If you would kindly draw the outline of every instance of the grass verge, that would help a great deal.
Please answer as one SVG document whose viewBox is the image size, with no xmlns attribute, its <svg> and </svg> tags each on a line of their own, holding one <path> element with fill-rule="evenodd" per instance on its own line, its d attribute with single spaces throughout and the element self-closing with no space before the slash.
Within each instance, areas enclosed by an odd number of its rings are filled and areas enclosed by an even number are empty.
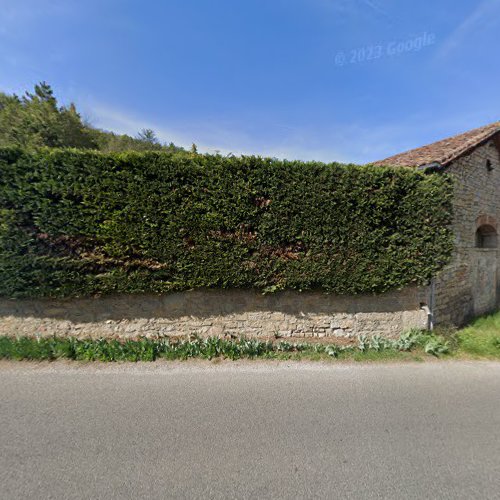
<svg viewBox="0 0 500 500">
<path fill-rule="evenodd" d="M 122 341 L 114 339 L 80 339 L 56 337 L 43 338 L 33 337 L 0 337 L 0 359 L 29 360 L 46 360 L 65 359 L 89 361 L 154 361 L 158 359 L 183 360 L 194 358 L 208 359 L 225 358 L 234 360 L 243 358 L 280 359 L 284 360 L 299 359 L 319 360 L 324 359 L 347 359 L 357 361 L 398 360 L 421 360 L 422 356 L 431 355 L 437 356 L 448 352 L 448 343 L 442 338 L 425 334 L 419 331 L 410 331 L 396 340 L 388 340 L 378 336 L 370 337 L 359 337 L 356 345 L 345 346 L 283 341 L 271 342 L 242 338 L 238 340 L 230 340 L 218 338 L 196 338 L 189 340 L 173 340 L 166 338 L 128 340 Z"/>
<path fill-rule="evenodd" d="M 449 338 L 450 343 L 453 347 L 452 351 L 455 356 L 464 357 L 475 359 L 500 359 L 500 312 L 479 318 L 475 320 L 468 326 L 460 330 L 451 333 L 441 332 L 443 336 Z"/>
</svg>

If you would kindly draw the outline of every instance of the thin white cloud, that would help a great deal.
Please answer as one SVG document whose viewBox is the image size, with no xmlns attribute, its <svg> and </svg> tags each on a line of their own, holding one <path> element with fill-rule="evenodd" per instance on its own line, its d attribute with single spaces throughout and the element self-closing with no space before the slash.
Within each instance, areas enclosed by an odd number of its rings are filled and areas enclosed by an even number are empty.
<svg viewBox="0 0 500 500">
<path fill-rule="evenodd" d="M 141 118 L 124 111 L 100 104 L 86 107 L 91 110 L 90 120 L 97 127 L 134 136 L 143 128 L 152 128 L 161 140 L 188 148 L 195 142 L 200 152 L 242 155 L 256 155 L 294 160 L 352 163 L 362 164 L 378 160 L 485 124 L 494 120 L 486 114 L 478 111 L 471 113 L 432 119 L 425 113 L 407 117 L 403 120 L 381 123 L 360 122 L 356 123 L 332 123 L 327 127 L 304 126 L 294 123 L 285 125 L 265 120 L 253 125 L 252 132 L 246 127 L 245 120 L 239 123 L 202 119 L 192 119 L 188 122 L 173 122 L 167 127 L 158 120 Z"/>
<path fill-rule="evenodd" d="M 177 145 L 189 148 L 193 142 L 197 144 L 199 152 L 203 152 L 240 155 L 256 155 L 294 160 L 354 163 L 367 163 L 406 149 L 412 146 L 412 141 L 424 127 L 425 118 L 414 117 L 405 123 L 371 125 L 367 123 L 353 123 L 349 124 L 333 123 L 328 127 L 300 126 L 300 124 L 281 124 L 274 122 L 254 123 L 253 132 L 248 131 L 244 123 L 231 123 L 222 121 L 202 119 L 194 119 L 187 123 L 173 122 L 167 127 L 158 120 L 142 118 L 106 105 L 94 104 L 86 107 L 90 110 L 89 120 L 97 127 L 134 136 L 143 128 L 152 128 L 163 142 L 173 142 Z"/>
<path fill-rule="evenodd" d="M 382 6 L 377 1 L 373 0 L 362 0 L 362 3 L 374 11 L 384 16 L 388 16 L 388 14 L 386 10 L 382 8 Z"/>
<path fill-rule="evenodd" d="M 369 11 L 390 19 L 391 16 L 381 4 L 380 0 L 314 0 L 321 8 L 343 15 L 353 15 L 357 16 L 367 11 Z"/>
<path fill-rule="evenodd" d="M 0 66 L 3 70 L 0 79 L 5 80 L 15 78 L 15 74 L 23 74 L 25 81 L 32 81 L 36 82 L 43 79 L 48 72 L 48 66 L 56 64 L 62 65 L 71 55 L 66 45 L 60 44 L 56 49 L 47 47 L 46 56 L 43 62 L 36 54 L 36 50 L 25 48 L 32 46 L 34 36 L 40 38 L 44 28 L 51 23 L 59 23 L 63 24 L 78 16 L 81 6 L 71 0 L 19 0 L 15 1 L 7 0 L 0 0 Z"/>
<path fill-rule="evenodd" d="M 91 104 L 89 107 L 88 120 L 96 127 L 115 132 L 136 136 L 139 131 L 146 128 L 153 129 L 160 140 L 168 143 L 172 142 L 176 145 L 189 148 L 193 142 L 197 145 L 199 151 L 204 152 L 227 154 L 248 154 L 250 152 L 242 149 L 242 145 L 249 142 L 248 136 L 229 127 L 225 128 L 215 123 L 196 124 L 190 127 L 180 124 L 172 128 L 166 127 L 155 120 L 139 117 L 107 105 L 99 104 Z"/>
<path fill-rule="evenodd" d="M 57 17 L 65 17 L 69 15 L 73 15 L 77 9 L 77 4 L 69 0 L 65 1 L 61 0 L 19 0 L 15 1 L 9 0 L 0 0 L 0 36 L 4 38 L 22 38 L 26 32 L 34 27 L 45 19 Z"/>
<path fill-rule="evenodd" d="M 449 55 L 465 43 L 469 39 L 475 35 L 475 30 L 479 30 L 483 31 L 488 28 L 498 24 L 500 20 L 500 0 L 484 0 L 462 21 L 441 45 L 441 47 L 437 54 L 438 59 Z"/>
<path fill-rule="evenodd" d="M 87 109 L 86 117 L 95 127 L 135 136 L 141 129 L 152 128 L 162 142 L 172 142 L 188 149 L 194 141 L 200 152 L 242 155 L 257 155 L 287 159 L 293 159 L 327 161 L 348 161 L 347 156 L 340 151 L 335 151 L 335 142 L 322 142 L 317 131 L 301 129 L 293 126 L 274 123 L 269 124 L 270 132 L 276 132 L 273 137 L 257 137 L 253 134 L 245 130 L 241 124 L 212 120 L 194 120 L 190 123 L 177 123 L 167 127 L 156 120 L 139 117 L 107 105 L 93 103 L 83 108 Z"/>
</svg>

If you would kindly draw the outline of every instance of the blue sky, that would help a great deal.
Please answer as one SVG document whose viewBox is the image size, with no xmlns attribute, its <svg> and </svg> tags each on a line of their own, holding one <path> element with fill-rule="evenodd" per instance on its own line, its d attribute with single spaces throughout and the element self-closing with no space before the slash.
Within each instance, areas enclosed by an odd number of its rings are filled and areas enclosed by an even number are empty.
<svg viewBox="0 0 500 500">
<path fill-rule="evenodd" d="M 389 0 L 173 0 L 158 1 L 92 0 L 0 0 L 0 90 L 19 93 L 41 80 L 51 83 L 62 102 L 74 101 L 82 114 L 96 126 L 132 134 L 145 127 L 154 128 L 162 140 L 189 147 L 193 141 L 203 150 L 283 157 L 291 159 L 355 162 L 361 163 L 371 161 L 500 119 L 500 0 L 438 0 L 417 2 Z"/>
</svg>

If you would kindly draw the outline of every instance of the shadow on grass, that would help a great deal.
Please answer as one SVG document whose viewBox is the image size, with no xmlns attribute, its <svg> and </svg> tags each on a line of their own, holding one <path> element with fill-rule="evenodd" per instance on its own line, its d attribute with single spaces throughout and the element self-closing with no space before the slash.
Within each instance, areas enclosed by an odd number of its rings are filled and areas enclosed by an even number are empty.
<svg viewBox="0 0 500 500">
<path fill-rule="evenodd" d="M 465 326 L 459 329 L 451 326 L 439 326 L 433 331 L 434 335 L 440 336 L 448 342 L 450 347 L 450 354 L 455 357 L 478 359 L 500 359 L 500 311 L 495 313 L 489 314 L 475 319 Z"/>
</svg>

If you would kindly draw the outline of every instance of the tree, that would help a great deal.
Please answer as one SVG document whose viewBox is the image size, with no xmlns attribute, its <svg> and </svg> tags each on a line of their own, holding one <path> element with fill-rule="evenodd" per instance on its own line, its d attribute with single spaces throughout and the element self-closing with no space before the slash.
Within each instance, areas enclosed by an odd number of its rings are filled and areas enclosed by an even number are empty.
<svg viewBox="0 0 500 500">
<path fill-rule="evenodd" d="M 0 109 L 0 145 L 18 145 L 23 147 L 32 148 L 45 146 L 52 147 L 96 148 L 96 145 L 72 103 L 69 108 L 59 107 L 51 87 L 45 81 L 35 85 L 34 93 L 26 92 L 22 99 L 14 95 L 10 96 L 2 94 Z"/>
<path fill-rule="evenodd" d="M 151 145 L 160 145 L 160 141 L 158 139 L 155 132 L 151 129 L 142 129 L 138 134 L 137 139 L 143 142 L 147 143 Z"/>
<path fill-rule="evenodd" d="M 173 152 L 184 152 L 183 148 L 178 147 L 171 143 L 167 145 L 160 142 L 153 130 L 149 129 L 144 129 L 140 131 L 137 137 L 100 130 L 83 121 L 74 103 L 70 103 L 69 106 L 59 106 L 53 90 L 50 85 L 45 82 L 41 82 L 35 85 L 33 92 L 26 92 L 21 98 L 15 95 L 10 95 L 0 92 L 0 146 L 15 145 L 31 149 L 42 147 L 71 147 L 85 149 L 96 149 L 107 152 L 162 150 Z"/>
<path fill-rule="evenodd" d="M 22 101 L 29 103 L 35 101 L 45 102 L 50 104 L 57 111 L 57 101 L 54 96 L 53 91 L 49 84 L 45 82 L 41 82 L 35 85 L 34 91 L 36 93 L 32 94 L 26 91 Z"/>
</svg>

